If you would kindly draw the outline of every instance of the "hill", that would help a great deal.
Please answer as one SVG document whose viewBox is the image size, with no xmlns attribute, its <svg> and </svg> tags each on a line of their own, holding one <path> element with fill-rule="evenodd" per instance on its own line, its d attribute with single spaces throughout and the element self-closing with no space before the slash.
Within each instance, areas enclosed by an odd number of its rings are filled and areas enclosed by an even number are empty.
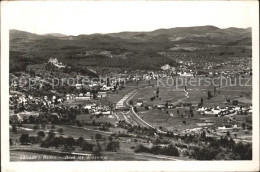
<svg viewBox="0 0 260 172">
<path fill-rule="evenodd" d="M 230 55 L 235 56 L 247 56 L 252 53 L 250 48 L 252 43 L 251 36 L 251 28 L 241 29 L 243 28 L 229 28 L 223 29 L 213 26 L 200 26 L 196 27 L 179 27 L 167 29 L 160 29 L 149 32 L 125 32 L 105 34 L 80 35 L 76 36 L 68 36 L 61 34 L 53 33 L 51 34 L 39 35 L 27 32 L 15 30 L 10 30 L 10 59 L 14 61 L 18 57 L 27 59 L 27 62 L 41 62 L 46 61 L 51 57 L 55 57 L 66 64 L 88 66 L 99 68 L 106 67 L 110 68 L 133 69 L 156 70 L 160 70 L 160 67 L 166 64 L 173 66 L 177 65 L 175 57 L 180 55 L 184 57 L 188 57 L 192 54 L 196 54 L 199 59 L 209 55 L 217 56 L 209 58 L 217 61 L 219 57 L 226 58 Z M 162 53 L 171 55 L 165 56 Z M 228 53 L 224 52 L 228 49 Z"/>
</svg>

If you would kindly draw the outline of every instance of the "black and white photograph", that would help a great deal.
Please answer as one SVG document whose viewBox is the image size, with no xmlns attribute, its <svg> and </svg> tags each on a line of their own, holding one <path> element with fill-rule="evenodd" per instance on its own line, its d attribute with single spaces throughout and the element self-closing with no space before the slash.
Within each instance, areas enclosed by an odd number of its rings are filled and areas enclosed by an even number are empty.
<svg viewBox="0 0 260 172">
<path fill-rule="evenodd" d="M 65 163 L 112 162 L 136 162 L 151 161 L 155 163 L 165 162 L 169 164 L 169 170 L 182 169 L 178 166 L 170 167 L 170 163 L 191 163 L 189 171 L 198 170 L 195 163 L 236 163 L 235 170 L 259 171 L 259 51 L 254 45 L 259 45 L 258 5 L 257 1 L 143 1 L 35 1 L 3 1 L 1 5 L 1 18 L 3 23 L 1 31 L 2 46 L 1 63 L 1 141 L 6 147 L 1 149 L 1 159 L 11 163 L 49 163 Z M 209 171 L 225 170 L 230 172 L 233 168 L 219 165 Z M 146 171 L 151 171 L 150 167 L 142 167 Z M 97 164 L 95 168 L 107 169 Z M 8 171 L 5 166 L 1 166 L 3 171 Z M 132 171 L 125 166 L 123 171 Z M 241 165 L 244 163 L 251 163 L 251 165 Z"/>
</svg>

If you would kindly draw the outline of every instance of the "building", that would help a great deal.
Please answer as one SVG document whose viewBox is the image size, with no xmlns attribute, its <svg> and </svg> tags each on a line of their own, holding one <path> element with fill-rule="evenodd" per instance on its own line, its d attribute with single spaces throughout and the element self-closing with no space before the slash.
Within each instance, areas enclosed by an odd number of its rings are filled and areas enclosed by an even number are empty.
<svg viewBox="0 0 260 172">
<path fill-rule="evenodd" d="M 78 100 L 89 100 L 94 97 L 93 96 L 90 92 L 88 92 L 85 94 L 81 93 L 77 96 L 75 96 L 75 99 Z"/>
<path fill-rule="evenodd" d="M 59 68 L 65 68 L 66 66 L 62 64 L 62 63 L 57 60 L 57 58 L 53 58 L 51 57 L 48 62 L 49 63 L 50 63 Z"/>
<path fill-rule="evenodd" d="M 99 98 L 103 98 L 107 97 L 107 92 L 105 91 L 99 91 L 97 94 L 98 99 Z"/>
</svg>

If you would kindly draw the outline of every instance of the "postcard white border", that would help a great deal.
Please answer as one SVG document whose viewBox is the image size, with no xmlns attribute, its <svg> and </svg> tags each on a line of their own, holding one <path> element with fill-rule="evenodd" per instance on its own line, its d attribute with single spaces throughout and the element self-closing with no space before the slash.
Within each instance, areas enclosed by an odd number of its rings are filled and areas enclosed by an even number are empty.
<svg viewBox="0 0 260 172">
<path fill-rule="evenodd" d="M 64 172 L 71 171 L 114 171 L 112 172 L 119 171 L 258 171 L 259 169 L 259 22 L 259 8 L 257 0 L 255 3 L 255 8 L 251 14 L 255 22 L 252 27 L 253 35 L 253 115 L 253 161 L 115 161 L 93 162 L 40 162 L 9 162 L 9 109 L 6 107 L 9 107 L 9 89 L 8 85 L 9 81 L 9 38 L 8 17 L 6 14 L 6 3 L 1 2 L 1 77 L 1 162 L 1 170 L 5 172 L 10 171 L 23 171 L 27 172 L 42 171 L 50 172 L 48 171 L 60 171 Z"/>
</svg>

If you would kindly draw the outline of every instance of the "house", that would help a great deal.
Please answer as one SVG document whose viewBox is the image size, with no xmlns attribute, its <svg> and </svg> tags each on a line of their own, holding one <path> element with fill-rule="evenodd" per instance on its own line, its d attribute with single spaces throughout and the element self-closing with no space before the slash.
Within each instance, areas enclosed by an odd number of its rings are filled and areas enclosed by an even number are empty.
<svg viewBox="0 0 260 172">
<path fill-rule="evenodd" d="M 72 94 L 67 94 L 66 96 L 66 100 L 76 99 L 74 98 L 76 97 Z"/>
<path fill-rule="evenodd" d="M 136 106 L 140 106 L 139 107 L 143 106 L 143 102 L 141 101 L 137 101 Z"/>
<path fill-rule="evenodd" d="M 60 62 L 58 62 L 57 58 L 50 58 L 48 62 L 48 63 L 52 64 L 57 67 L 60 68 L 64 68 L 67 67 Z"/>
<path fill-rule="evenodd" d="M 97 94 L 98 99 L 99 98 L 103 98 L 107 97 L 107 92 L 105 91 L 99 91 Z"/>
<path fill-rule="evenodd" d="M 104 91 L 114 90 L 114 86 L 108 86 L 105 85 L 100 89 Z"/>
<path fill-rule="evenodd" d="M 161 109 L 165 108 L 165 105 L 163 104 L 159 104 L 161 105 L 156 105 L 157 109 Z"/>
<path fill-rule="evenodd" d="M 94 96 L 89 92 L 85 93 L 86 94 L 81 93 L 77 96 L 75 96 L 75 99 L 78 100 L 88 100 L 92 98 Z"/>
<path fill-rule="evenodd" d="M 29 118 L 31 116 L 39 116 L 39 113 L 37 112 L 33 112 L 23 111 L 25 112 L 21 112 L 17 114 L 18 121 L 24 121 L 24 120 Z"/>
<path fill-rule="evenodd" d="M 239 127 L 235 124 L 232 126 L 228 126 L 218 127 L 217 131 L 220 132 L 225 132 L 223 133 L 230 131 L 237 131 L 241 129 L 241 127 Z"/>
<path fill-rule="evenodd" d="M 110 110 L 103 110 L 102 113 L 104 115 L 111 115 L 112 114 Z"/>
<path fill-rule="evenodd" d="M 14 123 L 22 122 L 23 121 L 23 117 L 22 119 L 18 114 L 13 114 L 9 116 L 9 120 L 13 122 Z"/>
<path fill-rule="evenodd" d="M 167 64 L 163 66 L 160 68 L 163 70 L 168 70 L 172 67 L 171 66 Z"/>
<path fill-rule="evenodd" d="M 209 115 L 215 115 L 215 113 L 211 110 L 213 109 L 206 109 L 204 112 L 204 114 Z"/>
<path fill-rule="evenodd" d="M 203 112 L 208 108 L 203 107 L 199 108 L 196 110 L 199 112 Z"/>
<path fill-rule="evenodd" d="M 180 76 L 193 76 L 193 74 L 189 72 L 178 72 L 177 74 Z"/>
<path fill-rule="evenodd" d="M 174 109 L 175 106 L 172 104 L 168 104 L 168 109 Z"/>
<path fill-rule="evenodd" d="M 97 104 L 87 104 L 82 108 L 90 110 L 92 109 L 95 109 L 96 105 Z"/>
<path fill-rule="evenodd" d="M 214 121 L 210 120 L 205 120 L 205 122 L 203 123 L 197 123 L 198 126 L 210 126 L 214 125 Z"/>
</svg>

